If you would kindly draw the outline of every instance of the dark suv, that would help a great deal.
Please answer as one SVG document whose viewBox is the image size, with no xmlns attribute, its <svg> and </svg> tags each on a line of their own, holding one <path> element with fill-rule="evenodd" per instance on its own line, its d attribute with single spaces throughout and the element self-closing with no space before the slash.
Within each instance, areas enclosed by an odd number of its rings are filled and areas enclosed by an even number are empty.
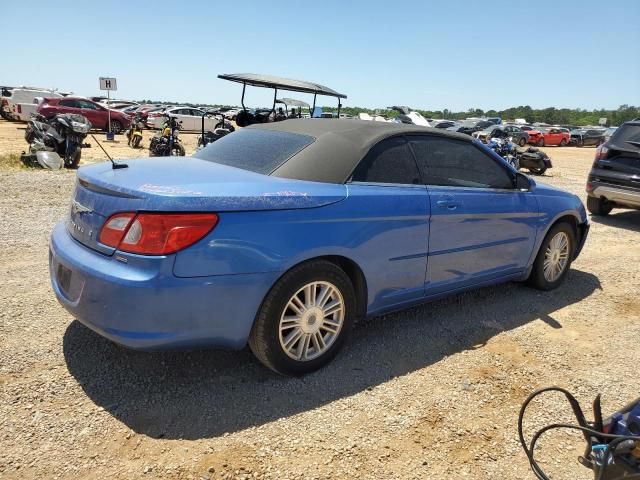
<svg viewBox="0 0 640 480">
<path fill-rule="evenodd" d="M 623 208 L 640 209 L 640 121 L 636 120 L 624 124 L 615 131 L 608 141 L 597 148 L 595 160 L 589 175 L 586 189 L 588 194 L 587 207 L 590 212 L 595 215 L 607 215 L 614 208 Z"/>
</svg>

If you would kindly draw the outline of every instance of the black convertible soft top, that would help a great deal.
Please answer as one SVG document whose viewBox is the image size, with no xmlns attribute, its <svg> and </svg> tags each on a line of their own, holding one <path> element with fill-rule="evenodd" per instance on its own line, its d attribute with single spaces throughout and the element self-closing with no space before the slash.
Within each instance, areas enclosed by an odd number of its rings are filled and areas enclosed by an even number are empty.
<svg viewBox="0 0 640 480">
<path fill-rule="evenodd" d="M 349 119 L 291 119 L 279 122 L 252 125 L 246 128 L 295 133 L 312 137 L 314 141 L 289 159 L 270 174 L 274 176 L 321 182 L 336 183 L 344 183 L 360 161 L 372 147 L 384 138 L 405 134 L 426 134 L 469 142 L 473 141 L 471 136 L 434 128 L 407 124 Z"/>
</svg>

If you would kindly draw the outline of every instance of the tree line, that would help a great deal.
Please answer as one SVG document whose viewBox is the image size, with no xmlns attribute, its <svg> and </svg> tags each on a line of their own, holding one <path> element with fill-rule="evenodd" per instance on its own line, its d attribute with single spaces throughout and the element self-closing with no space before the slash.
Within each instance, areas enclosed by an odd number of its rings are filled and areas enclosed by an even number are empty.
<svg viewBox="0 0 640 480">
<path fill-rule="evenodd" d="M 586 125 L 598 125 L 601 118 L 607 118 L 607 126 L 617 126 L 623 123 L 640 117 L 640 107 L 632 106 L 624 104 L 615 109 L 596 109 L 592 110 L 580 109 L 559 108 L 552 107 L 541 109 L 534 109 L 529 106 L 512 107 L 504 110 L 484 110 L 476 108 L 471 108 L 466 111 L 454 112 L 447 109 L 434 111 L 428 110 L 414 109 L 427 118 L 458 120 L 473 117 L 500 117 L 505 120 L 525 119 L 528 124 L 537 122 L 551 124 L 575 125 L 579 126 Z M 387 118 L 394 118 L 398 115 L 397 111 L 386 109 L 372 109 L 346 106 L 341 108 L 341 113 L 355 116 L 359 113 L 379 114 Z M 324 112 L 336 112 L 336 107 L 322 107 Z"/>
</svg>

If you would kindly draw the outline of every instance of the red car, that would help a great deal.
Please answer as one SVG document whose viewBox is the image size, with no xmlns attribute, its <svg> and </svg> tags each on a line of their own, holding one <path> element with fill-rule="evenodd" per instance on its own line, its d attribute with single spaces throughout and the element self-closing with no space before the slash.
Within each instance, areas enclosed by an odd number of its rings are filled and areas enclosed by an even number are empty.
<svg viewBox="0 0 640 480">
<path fill-rule="evenodd" d="M 568 129 L 556 127 L 550 127 L 548 128 L 541 128 L 541 137 L 537 140 L 536 145 L 539 146 L 549 146 L 553 145 L 560 146 L 565 146 L 569 144 L 571 137 L 570 131 Z"/>
<path fill-rule="evenodd" d="M 539 140 L 540 139 L 542 134 L 540 130 L 535 127 L 527 125 L 518 125 L 522 130 L 527 132 L 529 137 L 528 138 L 528 143 L 535 145 L 536 145 Z"/>
<path fill-rule="evenodd" d="M 108 123 L 109 109 L 95 102 L 84 98 L 72 97 L 64 97 L 62 98 L 45 98 L 38 108 L 38 112 L 45 116 L 46 118 L 50 118 L 57 114 L 62 114 L 67 113 L 83 115 L 89 120 L 94 128 L 108 131 Z M 120 111 L 111 109 L 111 131 L 117 134 L 123 132 L 129 125 L 132 118 Z"/>
</svg>

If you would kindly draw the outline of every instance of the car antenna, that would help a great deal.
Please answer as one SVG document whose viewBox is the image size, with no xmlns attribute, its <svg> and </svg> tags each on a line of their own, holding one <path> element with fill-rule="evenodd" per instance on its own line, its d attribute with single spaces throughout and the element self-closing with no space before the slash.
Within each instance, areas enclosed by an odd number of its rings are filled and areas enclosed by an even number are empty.
<svg viewBox="0 0 640 480">
<path fill-rule="evenodd" d="M 111 161 L 112 165 L 112 169 L 117 169 L 128 168 L 128 165 L 124 163 L 116 163 L 103 147 L 93 134 L 91 134 L 91 136 L 102 150 L 110 161 Z"/>
</svg>

